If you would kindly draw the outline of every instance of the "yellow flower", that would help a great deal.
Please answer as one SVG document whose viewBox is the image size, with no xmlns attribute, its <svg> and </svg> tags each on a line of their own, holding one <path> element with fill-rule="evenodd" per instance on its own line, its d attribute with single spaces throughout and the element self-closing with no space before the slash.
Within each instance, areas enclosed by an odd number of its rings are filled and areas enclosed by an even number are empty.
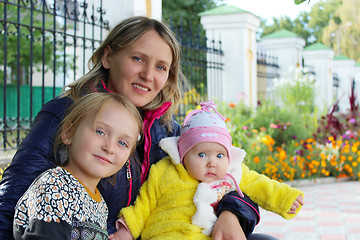
<svg viewBox="0 0 360 240">
<path fill-rule="evenodd" d="M 356 146 L 352 146 L 351 151 L 355 153 L 356 151 L 357 153 L 357 147 Z"/>
<path fill-rule="evenodd" d="M 326 167 L 326 163 L 323 159 L 323 161 L 321 161 L 321 165 L 324 169 Z"/>
</svg>

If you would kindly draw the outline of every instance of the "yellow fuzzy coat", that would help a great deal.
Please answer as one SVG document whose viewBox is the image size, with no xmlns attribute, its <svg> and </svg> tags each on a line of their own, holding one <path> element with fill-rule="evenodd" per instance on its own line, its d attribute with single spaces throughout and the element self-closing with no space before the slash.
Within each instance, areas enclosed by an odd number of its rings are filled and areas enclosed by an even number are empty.
<svg viewBox="0 0 360 240">
<path fill-rule="evenodd" d="M 120 215 L 124 217 L 126 223 L 134 238 L 138 238 L 141 234 L 141 239 L 203 239 L 210 239 L 212 238 L 201 233 L 201 228 L 192 223 L 192 218 L 196 211 L 193 198 L 198 186 L 199 182 L 191 177 L 182 164 L 173 164 L 171 157 L 166 157 L 151 167 L 148 179 L 144 183 L 136 200 L 134 205 L 121 210 Z M 292 204 L 299 195 L 303 196 L 303 192 L 278 181 L 272 180 L 263 175 L 251 170 L 242 163 L 242 178 L 239 185 L 241 190 L 262 208 L 276 213 L 287 219 L 291 219 L 297 214 L 301 207 L 297 210 L 296 214 L 287 214 Z"/>
</svg>

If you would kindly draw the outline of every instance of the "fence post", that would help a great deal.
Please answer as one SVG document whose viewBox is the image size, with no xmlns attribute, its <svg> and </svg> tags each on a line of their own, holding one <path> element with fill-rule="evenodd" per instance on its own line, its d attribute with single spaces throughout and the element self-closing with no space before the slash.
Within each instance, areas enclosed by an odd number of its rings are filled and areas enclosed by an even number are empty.
<svg viewBox="0 0 360 240">
<path fill-rule="evenodd" d="M 354 78 L 354 71 L 355 61 L 347 57 L 342 55 L 339 55 L 334 57 L 333 61 L 334 72 L 338 73 L 339 79 L 338 97 L 339 101 L 339 111 L 344 113 L 349 111 L 349 97 L 351 89 L 351 86 L 353 82 Z"/>
<path fill-rule="evenodd" d="M 278 56 L 278 63 L 280 70 L 280 77 L 288 77 L 289 71 L 302 67 L 301 52 L 305 44 L 305 40 L 299 37 L 294 33 L 284 29 L 265 36 L 261 39 L 261 43 L 265 49 L 270 52 L 274 55 Z"/>
<path fill-rule="evenodd" d="M 314 104 L 322 110 L 329 108 L 334 102 L 334 92 L 333 73 L 332 71 L 333 67 L 332 62 L 334 55 L 334 51 L 330 48 L 320 43 L 315 43 L 303 49 L 302 55 L 304 59 L 304 69 L 308 66 L 314 67 L 315 75 L 316 75 L 315 82 L 315 87 L 316 91 L 315 98 L 316 103 Z"/>
<path fill-rule="evenodd" d="M 256 107 L 257 103 L 257 73 L 256 50 L 256 32 L 260 24 L 260 19 L 253 14 L 237 7 L 230 5 L 225 5 L 200 13 L 202 25 L 206 31 L 206 35 L 208 39 L 221 40 L 224 54 L 222 61 L 224 64 L 224 68 L 222 72 L 222 94 L 224 102 L 237 102 L 242 99 L 248 106 Z M 209 98 L 216 97 L 217 96 L 209 96 Z M 209 78 L 213 75 L 209 73 Z M 208 78 L 208 83 L 212 80 Z M 209 93 L 213 92 L 209 88 Z M 212 86 L 210 83 L 208 86 Z"/>
</svg>

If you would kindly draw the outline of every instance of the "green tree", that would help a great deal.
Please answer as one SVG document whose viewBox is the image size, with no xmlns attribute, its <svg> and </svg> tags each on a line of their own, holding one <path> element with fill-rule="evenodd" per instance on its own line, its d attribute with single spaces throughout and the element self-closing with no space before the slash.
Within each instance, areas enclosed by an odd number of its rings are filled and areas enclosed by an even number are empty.
<svg viewBox="0 0 360 240">
<path fill-rule="evenodd" d="M 162 3 L 162 15 L 164 22 L 171 23 L 172 26 L 177 27 L 182 26 L 186 29 L 191 25 L 195 32 L 198 30 L 198 27 L 201 27 L 199 13 L 210 9 L 214 8 L 219 5 L 224 1 L 222 0 L 163 0 Z"/>
<path fill-rule="evenodd" d="M 323 42 L 323 35 L 325 27 L 327 27 L 331 21 L 337 22 L 341 21 L 337 12 L 339 8 L 343 5 L 341 0 L 329 0 L 317 2 L 313 5 L 310 12 L 306 12 L 302 11 L 293 21 L 288 16 L 277 18 L 273 18 L 273 24 L 269 24 L 265 21 L 261 21 L 261 36 L 264 36 L 273 32 L 283 29 L 296 33 L 300 37 L 304 39 L 307 45 L 311 44 L 315 42 Z M 300 4 L 305 1 L 295 1 L 295 3 Z"/>
<path fill-rule="evenodd" d="M 311 11 L 309 14 L 310 20 L 309 18 L 308 26 L 313 32 L 316 42 L 322 42 L 324 28 L 328 26 L 330 21 L 332 20 L 337 21 L 339 21 L 338 16 L 335 11 L 340 7 L 341 3 L 341 0 L 328 0 L 326 1 L 322 1 L 317 3 L 312 6 Z"/>
<path fill-rule="evenodd" d="M 6 54 L 6 59 L 7 81 L 14 85 L 19 78 L 21 86 L 29 83 L 30 69 L 31 65 L 34 71 L 42 71 L 42 63 L 45 64 L 45 72 L 54 67 L 54 52 L 57 48 L 64 47 L 57 43 L 57 47 L 54 46 L 54 34 L 51 32 L 55 23 L 52 15 L 48 13 L 42 14 L 42 7 L 34 6 L 31 12 L 30 5 L 26 7 L 22 6 L 18 8 L 16 5 L 10 4 L 0 3 L 0 15 L 3 19 L 0 34 L 0 59 L 2 59 L 1 65 L 5 65 L 5 52 Z M 65 56 L 56 55 L 56 69 L 62 68 L 62 60 Z M 4 76 L 4 69 L 0 68 L 0 84 L 3 84 Z"/>
<path fill-rule="evenodd" d="M 267 25 L 267 21 L 262 19 L 261 22 L 260 26 L 260 30 L 261 32 L 260 37 L 262 37 L 277 31 L 284 29 L 295 33 L 300 37 L 301 37 L 306 41 L 306 45 L 310 44 L 314 41 L 312 37 L 312 30 L 307 27 L 308 26 L 309 18 L 309 14 L 305 12 L 303 12 L 299 14 L 299 16 L 295 20 L 291 20 L 290 17 L 286 16 L 278 18 L 273 18 L 273 22 L 272 25 Z"/>
<path fill-rule="evenodd" d="M 356 0 L 342 0 L 342 4 L 338 5 L 335 12 L 334 17 L 329 20 L 329 24 L 324 28 L 323 33 L 322 40 L 325 45 L 330 46 L 334 50 L 336 54 L 342 54 L 357 61 L 360 61 L 360 2 Z"/>
</svg>

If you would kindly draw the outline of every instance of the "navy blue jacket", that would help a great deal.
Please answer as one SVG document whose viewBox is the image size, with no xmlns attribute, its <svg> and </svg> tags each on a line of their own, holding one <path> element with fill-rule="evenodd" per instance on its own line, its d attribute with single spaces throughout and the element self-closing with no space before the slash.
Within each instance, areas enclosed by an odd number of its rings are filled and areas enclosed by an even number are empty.
<svg viewBox="0 0 360 240">
<path fill-rule="evenodd" d="M 67 97 L 58 97 L 45 104 L 36 117 L 30 131 L 19 147 L 9 167 L 4 171 L 3 178 L 0 183 L 0 239 L 12 239 L 12 224 L 16 203 L 37 176 L 46 170 L 56 166 L 53 149 L 54 138 L 58 129 L 59 124 L 63 118 L 66 110 L 73 101 Z M 116 175 L 116 179 L 102 179 L 99 184 L 98 187 L 107 204 L 109 209 L 108 224 L 108 230 L 110 234 L 116 231 L 115 226 L 115 222 L 120 209 L 133 203 L 136 197 L 142 183 L 147 177 L 148 171 L 151 165 L 166 156 L 165 152 L 161 150 L 158 143 L 163 137 L 180 136 L 180 126 L 176 121 L 172 121 L 174 126 L 173 131 L 168 133 L 167 129 L 161 124 L 159 119 L 170 105 L 166 102 L 160 109 L 143 113 L 145 134 L 145 141 L 140 145 L 136 149 L 139 162 L 133 162 L 129 166 L 125 165 Z M 249 211 L 248 206 L 234 197 L 229 197 L 221 206 L 237 215 L 241 223 L 245 221 L 247 225 L 246 229 L 251 229 L 246 234 L 251 233 L 255 225 L 260 220 L 253 214 L 247 214 Z M 220 207 L 217 211 L 221 211 Z"/>
</svg>

